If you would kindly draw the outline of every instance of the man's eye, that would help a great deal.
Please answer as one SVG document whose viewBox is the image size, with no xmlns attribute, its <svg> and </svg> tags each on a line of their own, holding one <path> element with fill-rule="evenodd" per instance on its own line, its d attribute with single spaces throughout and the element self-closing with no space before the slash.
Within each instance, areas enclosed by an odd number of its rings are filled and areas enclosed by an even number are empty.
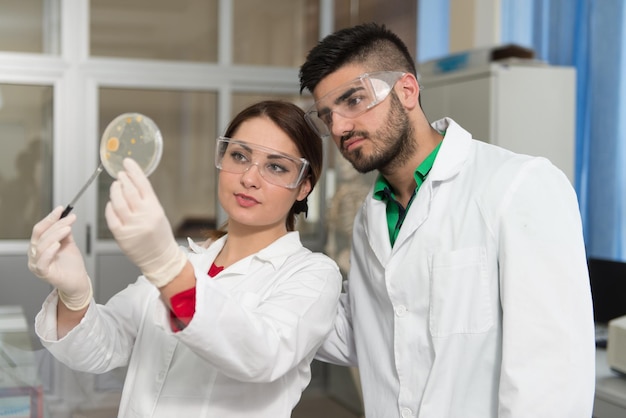
<svg viewBox="0 0 626 418">
<path fill-rule="evenodd" d="M 332 112 L 330 111 L 325 111 L 321 113 L 318 113 L 318 117 L 324 124 L 329 125 L 332 121 L 332 116 L 331 118 Z"/>
<path fill-rule="evenodd" d="M 345 101 L 345 105 L 349 107 L 356 107 L 360 105 L 363 101 L 365 97 L 358 95 L 348 97 Z"/>
</svg>

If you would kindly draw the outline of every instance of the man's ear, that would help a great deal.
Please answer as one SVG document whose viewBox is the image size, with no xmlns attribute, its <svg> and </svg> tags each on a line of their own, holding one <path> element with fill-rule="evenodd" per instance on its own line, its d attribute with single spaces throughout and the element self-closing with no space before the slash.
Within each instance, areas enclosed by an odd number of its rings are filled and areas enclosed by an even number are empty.
<svg viewBox="0 0 626 418">
<path fill-rule="evenodd" d="M 410 73 L 406 73 L 396 84 L 396 92 L 400 100 L 406 108 L 410 110 L 420 105 L 419 104 L 420 87 L 418 81 L 414 75 Z"/>
<path fill-rule="evenodd" d="M 312 187 L 311 186 L 310 178 L 308 177 L 303 180 L 303 181 L 300 186 L 299 185 L 300 190 L 296 199 L 296 200 L 300 201 L 305 199 L 311 191 Z"/>
</svg>

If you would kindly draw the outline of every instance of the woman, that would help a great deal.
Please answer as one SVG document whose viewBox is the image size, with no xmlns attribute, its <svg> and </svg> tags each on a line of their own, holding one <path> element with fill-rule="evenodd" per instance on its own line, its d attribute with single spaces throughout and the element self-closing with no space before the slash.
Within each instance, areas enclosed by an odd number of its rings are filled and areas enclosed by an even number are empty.
<svg viewBox="0 0 626 418">
<path fill-rule="evenodd" d="M 307 211 L 306 199 L 321 174 L 322 142 L 306 124 L 302 111 L 293 104 L 271 100 L 252 105 L 237 115 L 217 142 L 216 165 L 219 170 L 219 202 L 228 215 L 227 233 L 201 245 L 191 242 L 188 251 L 178 246 L 151 184 L 134 161 L 127 159 L 111 189 L 105 213 L 109 228 L 122 250 L 143 272 L 136 282 L 100 306 L 92 300 L 91 284 L 70 229 L 76 215 L 60 219 L 61 206 L 33 227 L 29 257 L 29 269 L 56 288 L 48 297 L 36 319 L 36 333 L 55 357 L 75 370 L 100 373 L 128 364 L 119 413 L 119 417 L 289 417 L 310 379 L 310 364 L 318 347 L 332 327 L 342 279 L 334 261 L 304 248 L 294 227 L 296 214 Z"/>
</svg>

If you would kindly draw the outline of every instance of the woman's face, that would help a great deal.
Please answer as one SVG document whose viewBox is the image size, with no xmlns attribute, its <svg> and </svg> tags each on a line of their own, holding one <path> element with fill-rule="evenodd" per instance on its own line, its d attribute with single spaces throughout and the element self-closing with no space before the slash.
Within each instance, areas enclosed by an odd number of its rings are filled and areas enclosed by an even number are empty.
<svg viewBox="0 0 626 418">
<path fill-rule="evenodd" d="M 257 229 L 275 229 L 282 232 L 286 231 L 286 217 L 295 201 L 304 199 L 310 190 L 310 183 L 306 179 L 294 189 L 290 189 L 273 184 L 264 179 L 259 170 L 260 166 L 253 164 L 244 173 L 236 174 L 223 170 L 219 170 L 219 182 L 218 195 L 220 203 L 229 217 L 229 232 L 238 227 L 251 227 Z M 252 146 L 259 145 L 296 158 L 302 157 L 292 139 L 269 119 L 264 117 L 256 117 L 246 121 L 233 133 L 232 138 L 246 143 Z M 253 160 L 263 154 L 256 154 L 252 148 L 251 156 Z"/>
</svg>

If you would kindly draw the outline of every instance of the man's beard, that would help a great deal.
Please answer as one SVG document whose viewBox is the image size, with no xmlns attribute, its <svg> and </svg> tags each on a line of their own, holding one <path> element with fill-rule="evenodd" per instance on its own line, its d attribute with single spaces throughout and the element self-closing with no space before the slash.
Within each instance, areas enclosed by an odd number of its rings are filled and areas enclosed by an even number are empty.
<svg viewBox="0 0 626 418">
<path fill-rule="evenodd" d="M 374 150 L 370 156 L 364 155 L 360 147 L 353 151 L 348 151 L 341 147 L 341 153 L 353 166 L 359 173 L 366 173 L 377 169 L 384 174 L 390 172 L 407 162 L 416 150 L 413 140 L 413 129 L 406 111 L 393 91 L 390 95 L 391 99 L 391 106 L 385 124 L 371 136 L 365 131 L 353 131 L 341 138 L 341 143 L 353 136 L 359 136 L 369 139 L 374 146 Z"/>
</svg>

